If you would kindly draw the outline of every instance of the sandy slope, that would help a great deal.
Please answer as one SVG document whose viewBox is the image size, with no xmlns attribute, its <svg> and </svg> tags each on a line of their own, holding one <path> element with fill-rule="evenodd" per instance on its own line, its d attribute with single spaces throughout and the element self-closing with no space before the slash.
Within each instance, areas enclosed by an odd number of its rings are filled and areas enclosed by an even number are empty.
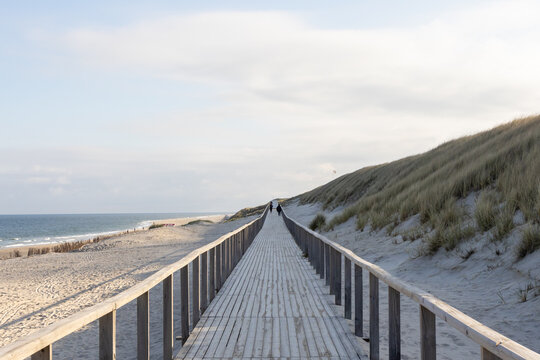
<svg viewBox="0 0 540 360">
<path fill-rule="evenodd" d="M 0 261 L 0 346 L 7 344 L 37 329 L 41 328 L 122 291 L 167 265 L 176 261 L 191 251 L 252 220 L 253 217 L 227 223 L 180 226 L 194 219 L 177 219 L 161 221 L 165 223 L 176 223 L 175 227 L 167 227 L 119 236 L 102 242 L 85 246 L 81 251 L 69 253 L 53 253 L 27 258 L 17 258 Z M 88 336 L 81 333 L 52 347 L 70 359 L 72 352 L 77 348 L 78 358 L 94 358 L 97 341 L 97 336 Z M 133 313 L 118 311 L 119 331 L 119 353 L 125 352 L 127 358 L 131 358 L 130 352 L 134 345 L 128 342 L 123 345 L 121 340 L 125 335 L 123 329 L 133 330 L 133 325 L 122 325 L 123 319 L 129 323 L 136 318 Z M 162 301 L 157 288 L 151 295 L 152 302 Z M 152 315 L 152 321 L 159 321 L 160 306 L 156 305 L 157 313 Z M 156 341 L 158 347 L 154 354 L 160 353 L 160 342 Z M 90 327 L 84 330 L 91 333 L 96 331 Z M 223 217 L 212 216 L 211 220 L 219 220 Z M 158 331 L 154 338 L 161 336 Z M 153 328 L 161 329 L 159 325 Z M 129 304 L 128 308 L 135 304 Z"/>
<path fill-rule="evenodd" d="M 516 228 L 509 238 L 498 244 L 490 243 L 485 235 L 477 237 L 475 242 L 468 242 L 455 251 L 449 252 L 442 250 L 432 257 L 416 257 L 420 241 L 410 242 L 403 242 L 401 236 L 389 237 L 384 230 L 370 233 L 369 228 L 362 232 L 356 231 L 354 219 L 337 227 L 332 231 L 324 235 L 350 249 L 363 258 L 382 267 L 390 273 L 431 293 L 470 316 L 508 337 L 540 353 L 540 298 L 529 291 L 529 300 L 521 303 L 517 292 L 529 283 L 540 282 L 540 250 L 520 261 L 516 261 L 513 247 L 520 234 L 521 228 Z M 478 345 L 439 320 L 437 327 L 438 356 L 442 359 L 465 359 L 480 358 Z M 402 295 L 401 300 L 402 348 L 405 359 L 418 359 L 419 339 L 419 324 L 418 305 Z M 387 286 L 380 286 L 381 347 L 381 358 L 387 357 Z M 288 206 L 285 210 L 289 216 L 307 226 L 320 209 L 316 204 L 308 206 Z M 465 261 L 460 255 L 470 248 L 474 248 L 476 252 Z M 414 226 L 414 218 L 401 225 L 403 228 Z M 368 329 L 367 318 L 363 329 Z M 498 248 L 502 255 L 495 254 Z M 364 284 L 368 283 L 364 273 Z M 363 294 L 367 297 L 367 287 Z M 364 319 L 368 315 L 365 308 Z M 331 214 L 327 214 L 327 218 L 331 218 Z"/>
</svg>

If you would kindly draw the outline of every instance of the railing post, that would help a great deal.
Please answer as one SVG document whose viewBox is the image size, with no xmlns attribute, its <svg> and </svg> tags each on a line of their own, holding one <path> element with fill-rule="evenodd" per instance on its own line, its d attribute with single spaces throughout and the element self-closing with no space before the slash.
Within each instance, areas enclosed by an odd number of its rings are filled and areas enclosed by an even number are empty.
<svg viewBox="0 0 540 360">
<path fill-rule="evenodd" d="M 352 315 L 352 306 L 351 271 L 351 260 L 344 256 L 345 276 L 345 294 L 344 315 L 345 319 L 351 319 Z"/>
<path fill-rule="evenodd" d="M 188 266 L 186 265 L 180 269 L 180 273 L 181 299 L 181 314 L 182 344 L 184 344 L 189 336 L 189 283 Z"/>
<path fill-rule="evenodd" d="M 424 306 L 420 305 L 420 318 L 421 340 L 421 360 L 436 360 L 436 334 L 435 315 Z"/>
<path fill-rule="evenodd" d="M 330 247 L 328 244 L 324 244 L 325 251 L 324 249 L 325 255 L 325 284 L 326 286 L 330 286 L 331 276 L 330 277 L 331 272 L 330 259 Z"/>
<path fill-rule="evenodd" d="M 149 349 L 149 293 L 148 291 L 141 295 L 137 299 L 137 360 L 149 360 L 150 356 Z"/>
<path fill-rule="evenodd" d="M 369 338 L 370 348 L 370 360 L 379 360 L 379 282 L 377 277 L 370 273 L 369 275 L 370 297 L 370 319 L 369 323 L 370 327 L 370 334 Z"/>
<path fill-rule="evenodd" d="M 51 360 L 52 358 L 52 345 L 49 345 L 35 353 L 31 356 L 31 360 Z"/>
<path fill-rule="evenodd" d="M 329 285 L 330 293 L 331 295 L 335 295 L 335 256 L 333 247 L 329 247 Z"/>
<path fill-rule="evenodd" d="M 319 250 L 320 274 L 320 279 L 324 279 L 325 273 L 325 258 L 324 247 L 324 243 L 323 241 L 319 239 Z"/>
<path fill-rule="evenodd" d="M 355 329 L 355 335 L 359 337 L 363 337 L 363 289 L 362 268 L 356 264 L 354 265 L 355 273 L 355 317 L 354 321 Z"/>
<path fill-rule="evenodd" d="M 209 254 L 209 282 L 208 286 L 209 292 L 209 300 L 210 302 L 214 299 L 215 295 L 215 289 L 216 291 L 215 283 L 216 277 L 215 273 L 216 267 L 215 269 L 216 255 L 216 247 L 213 247 L 215 248 L 210 249 Z"/>
<path fill-rule="evenodd" d="M 392 287 L 388 286 L 388 303 L 389 317 L 388 321 L 389 325 L 389 360 L 397 360 L 401 359 L 401 348 L 400 325 L 400 293 Z"/>
<path fill-rule="evenodd" d="M 222 244 L 220 244 L 216 246 L 216 256 L 215 260 L 216 262 L 215 266 L 216 276 L 216 289 L 218 292 L 221 288 L 222 284 Z"/>
<path fill-rule="evenodd" d="M 341 289 L 342 281 L 342 264 L 341 257 L 342 257 L 341 253 L 337 250 L 335 250 L 335 255 L 336 259 L 335 266 L 335 274 L 336 278 L 335 287 L 336 287 L 335 291 L 335 304 L 338 305 L 342 305 L 342 287 Z"/>
<path fill-rule="evenodd" d="M 194 329 L 199 320 L 200 316 L 200 302 L 199 297 L 200 293 L 199 286 L 199 256 L 192 261 L 192 317 L 193 327 Z"/>
<path fill-rule="evenodd" d="M 488 350 L 482 347 L 481 350 L 481 360 L 502 360 L 501 358 L 492 353 Z"/>
<path fill-rule="evenodd" d="M 208 262 L 207 258 L 208 258 L 207 252 L 205 252 L 200 255 L 201 262 L 200 283 L 200 310 L 202 315 L 208 306 L 208 295 L 207 297 L 208 289 Z"/>
<path fill-rule="evenodd" d="M 171 274 L 163 280 L 163 360 L 172 360 L 173 348 L 174 331 L 173 326 L 173 275 Z"/>
<path fill-rule="evenodd" d="M 116 310 L 113 310 L 99 319 L 99 360 L 116 360 Z"/>
</svg>

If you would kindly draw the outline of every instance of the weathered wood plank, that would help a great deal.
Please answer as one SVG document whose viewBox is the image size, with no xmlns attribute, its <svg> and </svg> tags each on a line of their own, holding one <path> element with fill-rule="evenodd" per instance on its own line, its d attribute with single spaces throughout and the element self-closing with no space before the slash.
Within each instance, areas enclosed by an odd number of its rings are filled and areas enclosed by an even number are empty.
<svg viewBox="0 0 540 360">
<path fill-rule="evenodd" d="M 355 308 L 354 315 L 355 313 L 354 323 L 355 335 L 359 337 L 363 337 L 363 289 L 362 268 L 354 263 L 355 275 Z"/>
<path fill-rule="evenodd" d="M 391 287 L 388 287 L 388 307 L 389 311 L 388 315 L 389 317 L 388 321 L 389 327 L 389 360 L 397 360 L 401 359 L 401 351 L 400 308 L 400 293 Z"/>
<path fill-rule="evenodd" d="M 149 360 L 150 356 L 149 348 L 150 344 L 149 334 L 150 330 L 149 323 L 149 292 L 146 292 L 137 298 L 137 360 Z"/>
<path fill-rule="evenodd" d="M 369 276 L 369 282 L 370 312 L 370 333 L 369 337 L 370 357 L 371 360 L 379 360 L 379 282 L 377 277 L 370 273 Z"/>
<path fill-rule="evenodd" d="M 205 312 L 208 306 L 208 257 L 207 253 L 203 253 L 200 257 L 200 310 L 202 315 Z"/>
<path fill-rule="evenodd" d="M 52 345 L 48 345 L 48 346 L 35 353 L 31 356 L 31 360 L 52 360 Z"/>
<path fill-rule="evenodd" d="M 199 258 L 195 258 L 192 263 L 192 289 L 191 287 L 192 293 L 192 302 L 191 300 L 192 308 L 192 323 L 194 329 L 200 318 L 200 301 L 199 278 L 199 269 L 200 267 L 199 262 Z"/>
<path fill-rule="evenodd" d="M 421 360 L 436 360 L 436 338 L 435 319 L 435 315 L 430 311 L 424 307 L 420 305 L 420 318 L 421 344 L 420 343 L 421 350 Z"/>
<path fill-rule="evenodd" d="M 209 280 L 208 284 L 209 294 L 209 302 L 211 303 L 215 297 L 216 291 L 216 270 L 215 266 L 216 262 L 216 249 L 214 248 L 209 250 Z"/>
<path fill-rule="evenodd" d="M 189 335 L 189 281 L 188 266 L 184 266 L 184 267 L 180 269 L 181 303 L 181 328 L 182 344 L 185 344 Z"/>
<path fill-rule="evenodd" d="M 173 316 L 173 275 L 171 274 L 170 276 L 164 279 L 163 284 L 163 359 L 168 360 L 172 359 L 174 337 Z"/>
<path fill-rule="evenodd" d="M 99 320 L 99 360 L 116 360 L 116 310 L 114 310 L 109 313 L 103 316 Z"/>
<path fill-rule="evenodd" d="M 345 256 L 344 265 L 344 269 L 345 285 L 344 289 L 345 293 L 344 316 L 347 319 L 351 319 L 352 315 L 352 301 L 351 266 L 351 261 Z"/>
</svg>

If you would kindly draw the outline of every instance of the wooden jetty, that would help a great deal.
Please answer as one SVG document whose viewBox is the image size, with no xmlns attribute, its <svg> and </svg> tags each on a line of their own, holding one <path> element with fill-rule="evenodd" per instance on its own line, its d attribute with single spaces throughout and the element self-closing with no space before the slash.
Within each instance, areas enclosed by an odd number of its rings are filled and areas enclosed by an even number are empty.
<svg viewBox="0 0 540 360">
<path fill-rule="evenodd" d="M 418 303 L 420 336 L 418 359 L 436 359 L 436 316 L 479 345 L 482 360 L 514 359 L 540 360 L 539 354 L 496 332 L 428 293 L 394 277 L 383 269 L 362 259 L 349 250 L 306 228 L 283 213 L 279 218 L 275 213 L 268 217 L 267 207 L 260 217 L 232 232 L 192 252 L 175 263 L 167 266 L 124 292 L 46 327 L 0 349 L 0 360 L 13 359 L 51 360 L 55 342 L 95 321 L 99 326 L 99 348 L 95 350 L 100 359 L 116 360 L 116 310 L 135 300 L 137 305 L 137 360 L 150 360 L 149 313 L 149 291 L 158 285 L 162 286 L 163 336 L 163 360 L 216 358 L 251 359 L 379 359 L 379 281 L 388 285 L 388 338 L 389 360 L 401 359 L 401 334 L 400 299 L 403 294 Z M 181 319 L 173 319 L 173 284 L 178 281 L 180 287 Z M 368 314 L 369 329 L 363 329 L 364 311 Z M 368 275 L 369 284 L 362 284 L 363 271 Z M 364 287 L 369 295 L 364 299 Z"/>
</svg>

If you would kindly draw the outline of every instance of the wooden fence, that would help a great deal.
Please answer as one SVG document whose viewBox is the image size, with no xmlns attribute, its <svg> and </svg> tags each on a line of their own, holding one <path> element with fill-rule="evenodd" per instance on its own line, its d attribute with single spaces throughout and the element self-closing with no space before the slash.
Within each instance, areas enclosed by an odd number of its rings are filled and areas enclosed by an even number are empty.
<svg viewBox="0 0 540 360">
<path fill-rule="evenodd" d="M 305 227 L 289 217 L 283 212 L 285 223 L 301 250 L 307 254 L 309 260 L 321 279 L 325 279 L 330 288 L 330 293 L 335 296 L 335 304 L 344 306 L 344 318 L 351 319 L 352 313 L 352 281 L 354 281 L 355 297 L 354 310 L 354 329 L 357 336 L 363 337 L 363 317 L 362 270 L 369 272 L 369 335 L 370 359 L 375 360 L 379 359 L 379 280 L 388 285 L 388 318 L 389 360 L 401 359 L 400 316 L 400 295 L 403 294 L 419 304 L 420 330 L 420 359 L 436 359 L 436 340 L 435 315 L 480 345 L 482 360 L 519 359 L 540 360 L 540 355 L 491 329 L 428 293 L 398 279 L 379 267 L 362 259 L 350 250 Z M 342 281 L 344 281 L 344 300 L 342 296 Z M 354 278 L 350 266 L 354 264 Z"/>
<path fill-rule="evenodd" d="M 187 340 L 190 331 L 189 314 L 189 303 L 190 291 L 192 304 L 191 323 L 192 330 L 199 320 L 201 314 L 212 300 L 256 236 L 263 224 L 268 211 L 268 206 L 261 216 L 236 230 L 221 237 L 217 240 L 193 251 L 179 261 L 167 266 L 129 289 L 103 302 L 85 309 L 23 338 L 0 349 L 0 359 L 23 359 L 29 357 L 33 360 L 52 360 L 52 347 L 54 342 L 95 321 L 99 321 L 99 359 L 116 359 L 116 310 L 137 298 L 137 354 L 139 360 L 150 358 L 149 345 L 149 291 L 159 284 L 163 283 L 163 359 L 172 360 L 175 335 L 173 325 L 173 275 L 180 271 L 181 317 L 181 338 L 183 343 Z M 190 290 L 188 267 L 192 264 L 192 286 Z"/>
</svg>

